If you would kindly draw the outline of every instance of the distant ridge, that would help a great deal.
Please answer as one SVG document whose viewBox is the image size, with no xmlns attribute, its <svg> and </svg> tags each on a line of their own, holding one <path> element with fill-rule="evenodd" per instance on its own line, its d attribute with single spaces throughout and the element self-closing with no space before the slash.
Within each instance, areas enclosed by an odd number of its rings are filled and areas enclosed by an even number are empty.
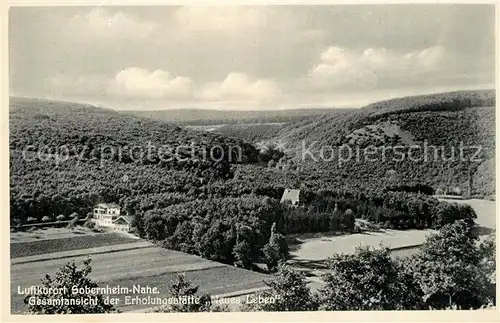
<svg viewBox="0 0 500 323">
<path fill-rule="evenodd" d="M 292 122 L 302 120 L 312 116 L 319 115 L 336 111 L 340 109 L 330 108 L 296 109 L 278 110 L 264 110 L 260 111 L 254 110 L 220 110 L 190 109 L 158 110 L 151 110 L 141 111 L 137 110 L 131 111 L 119 111 L 120 113 L 153 119 L 170 123 L 196 125 L 236 124 L 241 123 L 285 122 Z M 342 109 L 343 110 L 348 111 L 348 109 Z"/>
<path fill-rule="evenodd" d="M 424 95 L 409 96 L 397 98 L 376 102 L 363 107 L 363 109 L 372 109 L 389 111 L 408 110 L 420 111 L 433 110 L 446 110 L 448 109 L 457 110 L 469 107 L 486 107 L 495 105 L 495 89 L 486 89 L 484 90 L 456 91 L 430 94 Z"/>
</svg>

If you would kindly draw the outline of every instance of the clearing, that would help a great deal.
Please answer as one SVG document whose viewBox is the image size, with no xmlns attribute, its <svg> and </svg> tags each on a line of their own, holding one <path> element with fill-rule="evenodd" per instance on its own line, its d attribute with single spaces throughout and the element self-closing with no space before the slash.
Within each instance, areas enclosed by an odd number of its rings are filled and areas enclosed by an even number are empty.
<svg viewBox="0 0 500 323">
<path fill-rule="evenodd" d="M 399 230 L 383 229 L 379 231 L 366 231 L 361 233 L 328 237 L 319 237 L 298 239 L 299 243 L 290 255 L 297 261 L 317 261 L 324 260 L 335 253 L 352 253 L 355 247 L 361 245 L 367 245 L 373 247 L 378 247 L 381 243 L 391 249 L 401 250 L 420 245 L 424 242 L 426 237 L 436 231 L 431 229 L 417 230 Z M 451 203 L 469 204 L 473 207 L 477 215 L 476 222 L 479 228 L 483 228 L 481 235 L 486 234 L 496 229 L 496 221 L 495 202 L 493 201 L 475 199 L 465 200 L 453 200 L 439 199 Z"/>
<path fill-rule="evenodd" d="M 365 245 L 377 248 L 381 243 L 391 249 L 391 254 L 395 257 L 402 257 L 410 255 L 415 252 L 418 248 L 425 240 L 428 235 L 437 232 L 430 229 L 420 230 L 389 230 L 384 230 L 345 235 L 329 236 L 324 236 L 304 237 L 296 239 L 298 243 L 290 246 L 290 252 L 291 258 L 289 261 L 293 266 L 304 271 L 311 282 L 311 288 L 316 289 L 323 283 L 319 277 L 326 269 L 324 262 L 335 253 L 353 253 L 356 246 Z M 439 199 L 451 203 L 469 204 L 473 207 L 477 215 L 476 221 L 480 239 L 496 229 L 496 216 L 495 201 L 475 199 L 465 200 L 459 200 Z"/>
</svg>

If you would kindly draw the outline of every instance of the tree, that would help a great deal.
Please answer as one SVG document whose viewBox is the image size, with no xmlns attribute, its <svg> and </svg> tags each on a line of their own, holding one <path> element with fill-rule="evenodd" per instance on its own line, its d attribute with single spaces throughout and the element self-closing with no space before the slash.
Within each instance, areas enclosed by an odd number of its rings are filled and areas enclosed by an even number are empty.
<svg viewBox="0 0 500 323">
<path fill-rule="evenodd" d="M 27 295 L 23 301 L 29 305 L 28 310 L 30 314 L 78 314 L 101 313 L 109 313 L 115 311 L 112 305 L 105 303 L 101 294 L 90 292 L 92 288 L 98 287 L 97 283 L 88 278 L 91 271 L 91 259 L 89 258 L 83 261 L 83 268 L 78 268 L 74 261 L 69 263 L 64 266 L 52 277 L 48 274 L 41 279 L 43 287 L 47 289 L 47 293 L 41 294 Z M 93 299 L 95 302 L 86 304 L 83 300 Z M 73 293 L 75 287 L 78 289 Z M 33 303 L 33 298 L 37 300 Z"/>
<path fill-rule="evenodd" d="M 485 239 L 481 243 L 479 247 L 479 254 L 481 259 L 480 264 L 482 270 L 485 274 L 493 282 L 495 281 L 496 259 L 496 234 L 492 233 Z"/>
<path fill-rule="evenodd" d="M 253 237 L 253 229 L 249 226 L 244 225 L 240 225 L 237 230 L 237 234 L 236 243 L 233 248 L 234 264 L 239 267 L 246 268 L 251 268 L 255 257 L 254 248 L 252 247 Z"/>
<path fill-rule="evenodd" d="M 351 209 L 347 209 L 345 212 L 344 217 L 344 224 L 347 230 L 351 232 L 354 231 L 355 225 L 355 217 L 354 213 Z"/>
<path fill-rule="evenodd" d="M 341 221 L 341 211 L 339 210 L 338 203 L 335 203 L 335 206 L 331 216 L 329 225 L 330 227 L 330 231 L 335 231 L 339 229 L 343 229 L 341 227 L 342 226 Z"/>
<path fill-rule="evenodd" d="M 242 307 L 242 311 L 310 311 L 319 309 L 315 298 L 307 285 L 308 283 L 305 278 L 301 273 L 282 262 L 278 267 L 277 273 L 273 280 L 264 282 L 271 288 L 261 293 L 260 296 L 275 301 L 264 303 L 258 303 L 255 298 L 250 303 L 245 303 Z"/>
<path fill-rule="evenodd" d="M 371 249 L 367 247 L 357 247 L 354 254 L 337 254 L 327 260 L 331 272 L 323 276 L 326 285 L 319 290 L 319 297 L 320 309 L 325 310 L 388 310 L 417 309 L 421 307 L 417 291 L 408 292 L 407 288 L 411 288 L 403 278 L 409 278 L 401 273 L 403 266 L 391 258 L 388 248 Z"/>
<path fill-rule="evenodd" d="M 142 212 L 135 212 L 135 214 L 133 216 L 131 225 L 135 232 L 139 237 L 144 238 L 146 237 L 146 233 L 144 225 L 144 220 Z"/>
<path fill-rule="evenodd" d="M 442 309 L 454 306 L 465 309 L 476 308 L 491 301 L 489 290 L 489 277 L 481 268 L 481 254 L 477 246 L 477 238 L 472 232 L 472 228 L 463 220 L 459 220 L 452 224 L 445 225 L 436 236 L 430 236 L 413 259 L 414 276 L 424 294 L 423 299 L 428 307 Z"/>
<path fill-rule="evenodd" d="M 286 260 L 288 256 L 288 246 L 285 238 L 283 235 L 276 232 L 276 224 L 274 221 L 271 228 L 271 234 L 268 242 L 262 249 L 264 257 L 264 260 L 270 272 L 275 270 L 280 260 Z"/>
<path fill-rule="evenodd" d="M 250 269 L 253 263 L 252 248 L 250 244 L 245 240 L 242 241 L 238 242 L 233 248 L 233 253 L 235 260 L 234 264 L 238 267 Z"/>
<path fill-rule="evenodd" d="M 198 312 L 221 311 L 227 311 L 226 307 L 216 305 L 212 304 L 211 296 L 207 294 L 198 295 L 199 286 L 193 286 L 192 283 L 186 280 L 185 274 L 177 274 L 169 289 L 172 299 L 178 300 L 178 303 L 168 304 L 164 306 L 161 306 L 153 310 L 153 312 Z"/>
</svg>

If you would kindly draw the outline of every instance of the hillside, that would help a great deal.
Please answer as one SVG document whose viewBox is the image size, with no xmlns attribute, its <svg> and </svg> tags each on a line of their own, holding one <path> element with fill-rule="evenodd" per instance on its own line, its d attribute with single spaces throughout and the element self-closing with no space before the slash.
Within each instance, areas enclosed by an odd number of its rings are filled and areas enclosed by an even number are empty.
<svg viewBox="0 0 500 323">
<path fill-rule="evenodd" d="M 458 91 L 424 95 L 412 96 L 405 97 L 381 101 L 365 106 L 364 109 L 370 109 L 379 110 L 378 113 L 394 112 L 404 110 L 407 112 L 412 111 L 429 111 L 458 110 L 470 107 L 493 106 L 495 105 L 495 92 L 492 90 L 479 90 L 475 91 Z"/>
<path fill-rule="evenodd" d="M 445 189 L 447 185 L 458 188 L 464 193 L 467 189 L 469 168 L 473 179 L 473 194 L 484 195 L 494 194 L 495 106 L 495 91 L 464 91 L 389 100 L 373 104 L 356 111 L 339 112 L 286 125 L 273 140 L 285 141 L 293 165 L 300 165 L 299 175 L 293 175 L 299 183 L 310 182 L 313 177 L 322 182 L 312 185 L 368 187 L 381 188 L 390 185 L 408 185 L 425 184 L 437 189 Z M 308 154 L 302 155 L 305 147 L 314 152 L 312 157 Z M 374 150 L 366 158 L 365 149 Z M 463 155 L 459 154 L 462 146 Z M 323 148 L 323 159 L 320 154 Z"/>
<path fill-rule="evenodd" d="M 172 192 L 178 194 L 209 181 L 232 178 L 231 164 L 256 163 L 260 157 L 258 150 L 250 143 L 210 133 L 190 131 L 157 121 L 123 115 L 111 110 L 73 103 L 29 99 L 11 98 L 9 119 L 10 127 L 11 214 L 13 220 L 24 222 L 31 218 L 38 221 L 44 216 L 54 217 L 61 213 L 67 215 L 75 211 L 86 214 L 97 201 L 113 201 L 118 202 L 126 196 Z"/>
</svg>

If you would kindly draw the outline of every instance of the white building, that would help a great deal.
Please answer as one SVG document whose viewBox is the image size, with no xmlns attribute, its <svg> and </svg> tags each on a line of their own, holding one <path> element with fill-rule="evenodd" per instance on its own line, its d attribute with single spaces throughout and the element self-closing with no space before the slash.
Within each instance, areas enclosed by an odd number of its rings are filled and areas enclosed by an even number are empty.
<svg viewBox="0 0 500 323">
<path fill-rule="evenodd" d="M 94 215 L 93 220 L 95 224 L 101 227 L 107 227 L 111 229 L 116 231 L 120 231 L 129 232 L 131 228 L 132 217 L 124 215 L 120 215 L 120 206 L 114 203 L 99 203 L 94 209 Z"/>
<path fill-rule="evenodd" d="M 94 217 L 93 218 L 94 222 L 99 226 L 104 227 L 110 227 L 114 226 L 113 222 L 120 217 L 120 206 L 114 203 L 99 203 L 93 210 Z"/>
<path fill-rule="evenodd" d="M 113 223 L 113 229 L 117 231 L 120 231 L 129 232 L 131 228 L 132 217 L 130 216 L 119 216 Z"/>
<path fill-rule="evenodd" d="M 285 203 L 283 202 L 288 201 L 290 202 L 292 206 L 298 206 L 300 203 L 300 197 L 299 199 L 300 194 L 300 190 L 294 189 L 290 189 L 286 188 L 284 192 L 280 201 L 280 203 Z"/>
</svg>

